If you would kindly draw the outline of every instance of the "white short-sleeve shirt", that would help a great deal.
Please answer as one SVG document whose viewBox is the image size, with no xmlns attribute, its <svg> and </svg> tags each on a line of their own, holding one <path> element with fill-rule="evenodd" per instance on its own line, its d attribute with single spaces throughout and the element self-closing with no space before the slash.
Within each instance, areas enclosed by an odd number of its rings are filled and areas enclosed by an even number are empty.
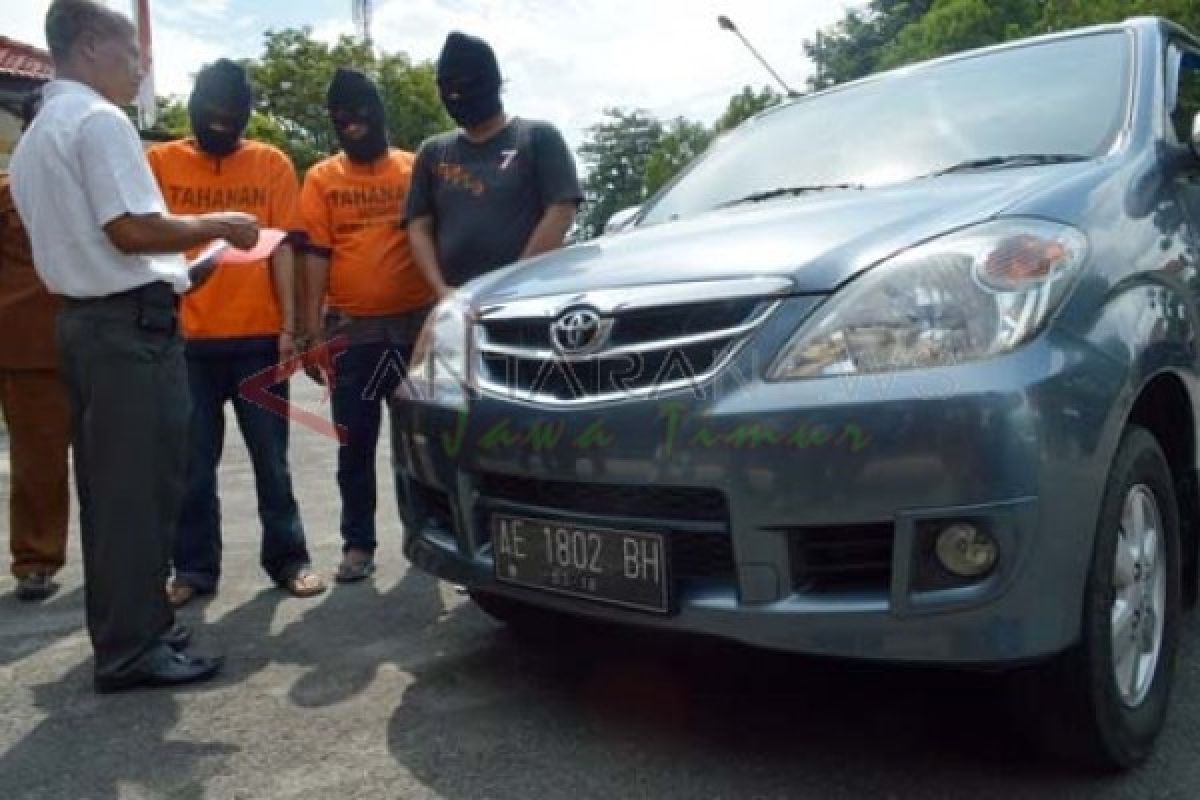
<svg viewBox="0 0 1200 800">
<path fill-rule="evenodd" d="M 43 106 L 29 130 L 21 137 L 10 163 L 13 199 L 30 237 L 36 271 L 51 292 L 76 298 L 100 297 L 125 291 L 156 281 L 169 282 L 180 294 L 190 288 L 186 264 L 181 254 L 123 254 L 113 245 L 102 228 L 122 215 L 166 214 L 165 204 L 146 161 L 138 134 L 123 112 L 85 84 L 60 79 L 45 87 Z"/>
</svg>

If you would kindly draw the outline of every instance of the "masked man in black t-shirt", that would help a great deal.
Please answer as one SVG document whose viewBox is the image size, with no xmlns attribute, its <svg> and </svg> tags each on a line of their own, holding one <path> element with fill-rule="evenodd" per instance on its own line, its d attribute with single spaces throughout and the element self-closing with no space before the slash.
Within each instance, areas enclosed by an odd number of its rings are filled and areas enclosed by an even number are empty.
<svg viewBox="0 0 1200 800">
<path fill-rule="evenodd" d="M 407 202 L 406 220 L 413 257 L 439 296 L 473 278 L 496 269 L 561 247 L 582 198 L 573 158 L 558 130 L 549 123 L 507 116 L 501 101 L 501 73 L 493 50 L 484 40 L 456 32 L 449 34 L 437 63 L 437 79 L 442 103 L 461 129 L 431 137 L 419 148 Z"/>
</svg>

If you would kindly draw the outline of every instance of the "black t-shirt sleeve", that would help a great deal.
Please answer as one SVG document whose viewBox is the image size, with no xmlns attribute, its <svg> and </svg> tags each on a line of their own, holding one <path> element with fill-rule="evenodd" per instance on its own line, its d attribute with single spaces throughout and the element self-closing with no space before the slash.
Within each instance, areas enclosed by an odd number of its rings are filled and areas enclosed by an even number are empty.
<svg viewBox="0 0 1200 800">
<path fill-rule="evenodd" d="M 565 141 L 560 133 L 553 125 L 541 124 L 533 129 L 534 147 L 538 187 L 543 204 L 547 206 L 557 203 L 569 202 L 580 203 L 584 197 L 578 178 L 574 159 Z"/>
<path fill-rule="evenodd" d="M 402 222 L 406 226 L 414 219 L 433 215 L 435 210 L 434 201 L 434 186 L 432 165 L 434 144 L 432 140 L 426 140 L 420 147 L 415 159 Z"/>
</svg>

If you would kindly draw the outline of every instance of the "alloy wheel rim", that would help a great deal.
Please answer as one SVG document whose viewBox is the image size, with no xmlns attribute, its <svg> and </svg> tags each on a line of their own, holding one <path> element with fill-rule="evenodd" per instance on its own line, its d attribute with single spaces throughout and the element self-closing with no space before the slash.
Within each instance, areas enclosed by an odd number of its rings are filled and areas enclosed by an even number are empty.
<svg viewBox="0 0 1200 800">
<path fill-rule="evenodd" d="M 1156 497 L 1149 487 L 1139 484 L 1130 488 L 1125 499 L 1116 544 L 1113 574 L 1114 597 L 1111 612 L 1112 670 L 1122 702 L 1130 709 L 1140 706 L 1150 692 L 1162 648 L 1166 598 L 1166 570 L 1162 518 Z"/>
</svg>

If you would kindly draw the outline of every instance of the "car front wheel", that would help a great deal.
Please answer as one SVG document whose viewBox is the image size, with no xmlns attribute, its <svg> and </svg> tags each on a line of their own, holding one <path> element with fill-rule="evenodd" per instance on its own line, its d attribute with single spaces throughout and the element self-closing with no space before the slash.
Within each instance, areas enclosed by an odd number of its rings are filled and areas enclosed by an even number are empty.
<svg viewBox="0 0 1200 800">
<path fill-rule="evenodd" d="M 1104 770 L 1127 769 L 1146 759 L 1165 722 L 1178 645 L 1181 602 L 1180 529 L 1179 513 L 1169 466 L 1155 438 L 1146 430 L 1132 425 L 1125 431 L 1109 475 L 1095 537 L 1090 572 L 1086 584 L 1081 643 L 1053 663 L 1034 671 L 1038 696 L 1032 699 L 1041 718 L 1039 727 L 1045 746 Z"/>
</svg>

